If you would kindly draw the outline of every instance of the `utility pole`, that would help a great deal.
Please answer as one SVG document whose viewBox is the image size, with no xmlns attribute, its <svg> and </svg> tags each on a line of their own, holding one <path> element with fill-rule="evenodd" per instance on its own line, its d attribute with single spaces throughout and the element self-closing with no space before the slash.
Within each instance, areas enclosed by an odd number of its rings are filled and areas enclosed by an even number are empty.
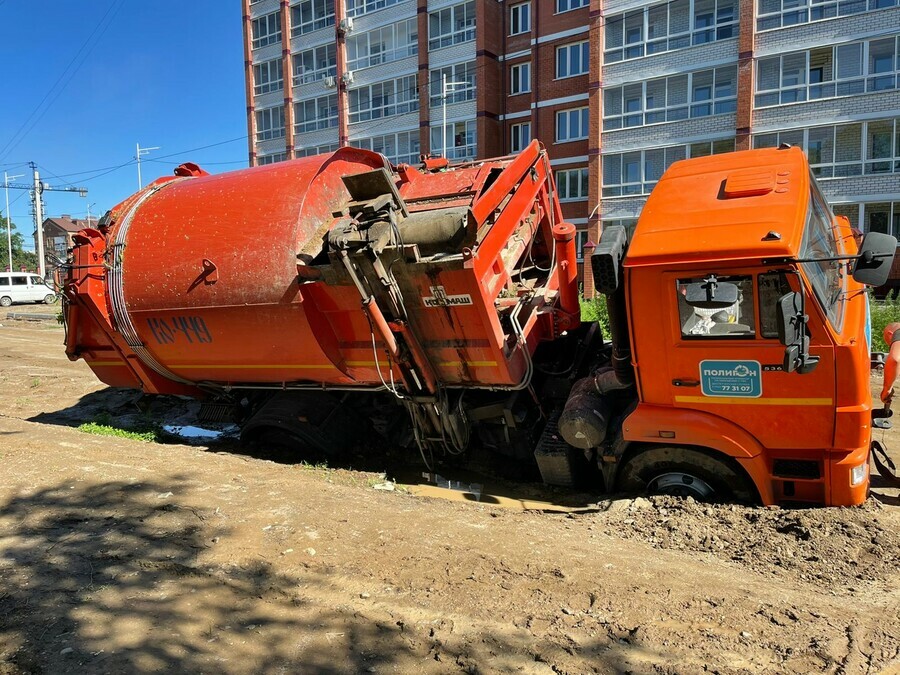
<svg viewBox="0 0 900 675">
<path fill-rule="evenodd" d="M 43 187 L 40 181 L 39 173 L 34 162 L 29 163 L 33 171 L 34 187 L 32 192 L 33 208 L 35 223 L 36 249 L 38 257 L 38 272 L 41 279 L 45 279 L 45 263 L 44 240 L 42 225 L 43 221 L 43 202 L 42 197 Z"/>
<path fill-rule="evenodd" d="M 96 202 L 87 205 L 87 227 L 94 227 L 91 223 L 91 208 L 96 205 Z"/>
<path fill-rule="evenodd" d="M 151 150 L 161 149 L 157 146 L 146 148 L 141 148 L 138 142 L 136 148 L 137 172 L 138 175 L 139 189 L 142 189 L 141 162 L 141 157 L 149 154 Z"/>
<path fill-rule="evenodd" d="M 8 255 L 9 272 L 13 272 L 11 237 L 11 221 L 9 201 L 9 180 L 23 177 L 25 175 L 8 176 L 6 171 L 4 174 L 4 184 L 6 200 L 6 211 L 5 211 L 7 222 Z"/>
<path fill-rule="evenodd" d="M 6 189 L 14 189 L 29 190 L 32 200 L 35 229 L 35 247 L 39 258 L 38 263 L 40 276 L 45 279 L 46 269 L 44 254 L 44 240 L 42 227 L 43 219 L 43 209 L 42 192 L 47 191 L 56 191 L 77 192 L 82 197 L 87 197 L 87 189 L 82 187 L 54 187 L 41 183 L 39 174 L 35 162 L 30 162 L 29 165 L 33 172 L 33 183 L 28 184 L 10 183 L 6 179 L 5 184 Z M 11 233 L 10 238 L 10 249 L 11 247 Z"/>
</svg>

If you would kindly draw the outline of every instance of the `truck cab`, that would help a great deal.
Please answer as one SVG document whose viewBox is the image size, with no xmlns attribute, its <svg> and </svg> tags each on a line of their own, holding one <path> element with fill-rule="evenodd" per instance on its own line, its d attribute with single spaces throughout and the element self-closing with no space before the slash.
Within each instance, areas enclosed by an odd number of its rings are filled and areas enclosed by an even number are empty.
<svg viewBox="0 0 900 675">
<path fill-rule="evenodd" d="M 850 273 L 858 263 L 860 234 L 831 213 L 799 147 L 734 153 L 674 164 L 652 192 L 629 243 L 624 262 L 623 285 L 637 404 L 621 425 L 624 453 L 619 459 L 618 487 L 646 486 L 704 499 L 718 481 L 736 497 L 776 503 L 851 505 L 865 501 L 868 488 L 872 416 L 866 287 Z M 879 275 L 890 268 L 894 242 L 880 242 Z"/>
</svg>

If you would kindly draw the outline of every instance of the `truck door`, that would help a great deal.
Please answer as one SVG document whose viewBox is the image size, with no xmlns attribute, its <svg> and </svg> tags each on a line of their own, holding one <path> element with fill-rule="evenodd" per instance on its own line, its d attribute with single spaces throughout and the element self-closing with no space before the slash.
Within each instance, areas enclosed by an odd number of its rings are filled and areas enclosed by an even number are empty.
<svg viewBox="0 0 900 675">
<path fill-rule="evenodd" d="M 743 274 L 706 272 L 667 275 L 668 303 L 673 320 L 668 322 L 674 348 L 669 358 L 672 404 L 676 407 L 700 409 L 728 419 L 744 428 L 770 449 L 824 449 L 832 446 L 834 430 L 835 390 L 834 354 L 832 343 L 821 321 L 810 320 L 811 345 L 810 353 L 821 358 L 815 370 L 808 374 L 786 373 L 782 367 L 784 347 L 776 337 L 776 301 L 791 289 L 785 272 L 748 272 Z M 711 283 L 725 290 L 719 295 L 724 301 L 735 300 L 728 306 L 698 307 L 695 301 L 699 289 L 707 293 Z"/>
</svg>

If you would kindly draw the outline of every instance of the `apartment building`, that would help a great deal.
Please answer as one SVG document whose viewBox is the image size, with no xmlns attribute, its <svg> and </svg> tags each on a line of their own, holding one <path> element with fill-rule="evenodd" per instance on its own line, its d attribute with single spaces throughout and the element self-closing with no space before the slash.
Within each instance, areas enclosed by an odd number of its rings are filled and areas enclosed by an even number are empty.
<svg viewBox="0 0 900 675">
<path fill-rule="evenodd" d="M 606 1 L 603 6 L 601 145 L 602 150 L 601 223 L 634 224 L 653 185 L 675 159 L 787 143 L 806 150 L 815 176 L 837 214 L 847 216 L 853 225 L 865 231 L 880 231 L 900 236 L 900 2 L 896 0 L 677 0 L 666 2 Z M 900 259 L 895 264 L 892 285 L 900 287 Z"/>
<path fill-rule="evenodd" d="M 587 242 L 588 202 L 589 111 L 588 94 L 590 65 L 589 0 L 561 0 L 510 2 L 463 0 L 342 0 L 254 0 L 243 0 L 250 163 L 258 165 L 330 151 L 340 146 L 342 134 L 348 144 L 384 153 L 393 163 L 417 163 L 420 154 L 434 153 L 459 162 L 520 151 L 534 137 L 548 145 L 565 216 L 579 228 L 579 246 Z"/>
<path fill-rule="evenodd" d="M 381 152 L 394 162 L 415 162 L 420 153 L 440 154 L 459 161 L 512 153 L 537 137 L 549 148 L 564 213 L 579 228 L 578 249 L 598 238 L 602 224 L 634 225 L 649 193 L 666 168 L 677 159 L 786 143 L 803 146 L 828 200 L 858 228 L 900 234 L 900 0 L 341 0 L 243 0 L 251 164 L 260 164 L 332 150 L 344 142 Z M 592 295 L 590 274 L 585 275 L 585 293 Z"/>
</svg>

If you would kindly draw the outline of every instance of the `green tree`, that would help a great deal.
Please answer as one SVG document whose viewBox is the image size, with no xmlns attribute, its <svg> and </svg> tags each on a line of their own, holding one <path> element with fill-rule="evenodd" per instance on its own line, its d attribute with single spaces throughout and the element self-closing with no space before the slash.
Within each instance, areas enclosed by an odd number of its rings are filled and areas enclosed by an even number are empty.
<svg viewBox="0 0 900 675">
<path fill-rule="evenodd" d="M 38 265 L 37 256 L 34 252 L 25 250 L 24 245 L 24 235 L 17 230 L 15 223 L 11 223 L 11 236 L 13 267 L 13 271 L 17 271 L 24 267 L 30 271 L 36 270 Z M 0 255 L 0 270 L 6 270 L 8 266 L 8 255 L 6 241 L 7 217 L 0 217 L 0 238 L 2 255 Z"/>
</svg>

